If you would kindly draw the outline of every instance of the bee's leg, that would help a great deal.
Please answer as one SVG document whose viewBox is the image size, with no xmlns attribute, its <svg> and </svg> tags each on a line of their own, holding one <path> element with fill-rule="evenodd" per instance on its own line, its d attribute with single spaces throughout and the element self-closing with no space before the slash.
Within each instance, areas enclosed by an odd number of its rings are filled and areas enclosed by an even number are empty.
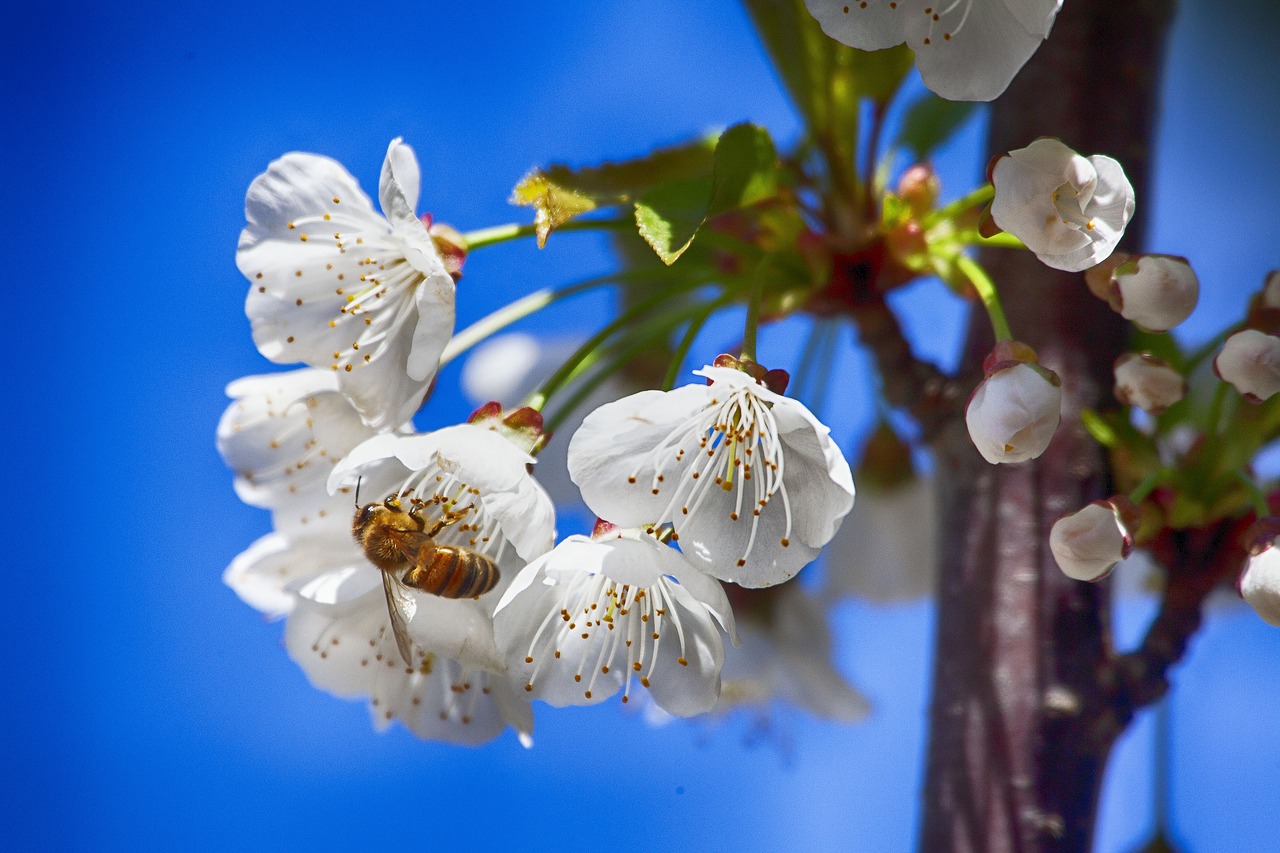
<svg viewBox="0 0 1280 853">
<path fill-rule="evenodd" d="M 431 530 L 426 532 L 426 536 L 433 537 L 441 530 L 445 527 L 456 523 L 466 517 L 466 515 L 475 509 L 475 504 L 468 504 L 467 506 L 457 510 L 449 510 L 444 512 L 439 520 L 432 526 Z"/>
</svg>

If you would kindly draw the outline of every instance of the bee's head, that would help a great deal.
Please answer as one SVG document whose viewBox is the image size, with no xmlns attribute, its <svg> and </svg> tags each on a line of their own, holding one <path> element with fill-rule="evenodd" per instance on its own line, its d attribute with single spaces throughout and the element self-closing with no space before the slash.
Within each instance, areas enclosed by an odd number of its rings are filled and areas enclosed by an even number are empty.
<svg viewBox="0 0 1280 853">
<path fill-rule="evenodd" d="M 388 511 L 381 503 L 372 503 L 356 508 L 352 525 L 354 537 L 358 540 L 362 539 L 362 534 L 378 516 Z"/>
</svg>

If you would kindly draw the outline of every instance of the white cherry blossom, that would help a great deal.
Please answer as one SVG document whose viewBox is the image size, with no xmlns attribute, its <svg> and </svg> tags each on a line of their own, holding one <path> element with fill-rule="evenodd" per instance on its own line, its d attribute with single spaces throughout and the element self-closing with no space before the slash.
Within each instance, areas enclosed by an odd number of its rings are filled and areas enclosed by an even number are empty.
<svg viewBox="0 0 1280 853">
<path fill-rule="evenodd" d="M 547 554 L 529 564 L 506 591 L 495 613 L 495 630 L 513 681 L 522 683 L 527 694 L 556 706 L 596 704 L 622 690 L 624 703 L 629 701 L 633 683 L 648 688 L 654 700 L 667 712 L 683 717 L 711 710 L 717 699 L 724 653 L 720 632 L 734 633 L 733 615 L 720 584 L 691 565 L 679 552 L 640 530 L 602 532 L 598 538 L 572 535 Z"/>
<path fill-rule="evenodd" d="M 1112 501 L 1096 501 L 1075 512 L 1062 517 L 1052 527 L 1049 540 L 1050 549 L 1062 572 L 1072 579 L 1091 582 L 1102 580 L 1132 551 L 1133 541 L 1122 520 L 1120 511 Z"/>
<path fill-rule="evenodd" d="M 1002 229 L 1018 237 L 1047 266 L 1066 271 L 1082 271 L 1099 263 L 1113 252 L 1135 208 L 1133 189 L 1118 162 L 1104 155 L 1080 156 L 1056 138 L 1042 137 L 1026 147 L 1009 152 L 995 160 L 990 173 L 995 192 L 990 210 L 993 221 Z"/>
<path fill-rule="evenodd" d="M 298 601 L 286 624 L 285 647 L 315 687 L 345 698 L 368 696 L 374 727 L 382 731 L 395 719 L 420 738 L 472 745 L 492 740 L 510 724 L 528 746 L 533 713 L 529 701 L 512 689 L 505 675 L 493 641 L 492 622 L 478 601 L 450 601 L 426 595 L 418 596 L 418 611 L 409 626 L 414 640 L 412 662 L 403 661 L 391 629 L 386 605 L 375 568 L 366 562 L 326 573 L 296 589 Z"/>
<path fill-rule="evenodd" d="M 1229 336 L 1214 361 L 1214 368 L 1219 377 L 1233 386 L 1245 398 L 1255 402 L 1265 401 L 1280 391 L 1280 338 L 1255 329 L 1246 329 Z"/>
<path fill-rule="evenodd" d="M 732 367 L 710 366 L 693 372 L 711 382 L 667 391 L 644 391 L 603 406 L 589 414 L 569 444 L 569 472 L 593 513 L 623 527 L 639 527 L 670 521 L 680 548 L 693 563 L 718 578 L 754 588 L 785 582 L 819 554 L 853 504 L 854 486 L 849 466 L 824 425 L 801 403 L 770 390 L 746 373 Z"/>
<path fill-rule="evenodd" d="M 429 389 L 454 323 L 454 282 L 427 229 L 415 214 L 421 172 L 412 150 L 398 139 L 391 141 L 382 170 L 379 193 L 384 216 L 378 214 L 353 177 L 335 161 L 319 155 L 293 152 L 275 161 L 251 185 L 246 197 L 247 226 L 241 234 L 236 264 L 251 283 L 245 309 L 260 353 L 280 363 L 302 362 L 336 372 L 339 385 L 370 427 L 393 428 L 408 421 Z"/>
<path fill-rule="evenodd" d="M 905 43 L 914 51 L 917 66 L 926 86 L 942 97 L 954 100 L 989 101 L 1000 95 L 1049 33 L 1063 0 L 947 0 L 933 3 L 922 0 L 806 0 L 806 5 L 828 35 L 845 44 L 863 50 L 877 50 Z"/>
<path fill-rule="evenodd" d="M 1059 424 L 1061 413 L 1061 388 L 1055 374 L 1037 365 L 1017 363 L 992 371 L 975 389 L 966 408 L 966 424 L 972 441 L 984 458 L 992 464 L 1020 462 L 1036 458 L 1045 451 Z"/>
<path fill-rule="evenodd" d="M 230 384 L 225 391 L 233 400 L 219 421 L 216 436 L 218 451 L 236 473 L 235 488 L 240 499 L 254 506 L 275 510 L 298 494 L 310 491 L 325 497 L 325 483 L 335 464 L 353 448 L 376 433 L 361 420 L 348 398 L 339 392 L 337 379 L 330 370 L 306 369 L 245 377 Z"/>
<path fill-rule="evenodd" d="M 428 523 L 438 520 L 444 511 L 457 512 L 459 521 L 443 528 L 434 538 L 438 543 L 468 547 L 492 557 L 502 567 L 514 558 L 516 567 L 552 549 L 555 535 L 555 514 L 550 498 L 528 471 L 535 459 L 498 431 L 473 422 L 416 435 L 381 434 L 357 446 L 334 470 L 329 479 L 330 491 L 357 485 L 367 470 L 389 461 L 399 469 L 398 484 L 384 494 L 365 492 L 373 501 L 396 495 L 405 506 L 417 506 Z"/>
</svg>

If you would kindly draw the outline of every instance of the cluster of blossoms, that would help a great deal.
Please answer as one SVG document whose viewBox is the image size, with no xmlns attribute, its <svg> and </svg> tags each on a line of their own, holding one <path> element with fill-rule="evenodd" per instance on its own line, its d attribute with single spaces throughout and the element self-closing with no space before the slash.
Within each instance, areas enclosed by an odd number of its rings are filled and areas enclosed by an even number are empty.
<svg viewBox="0 0 1280 853">
<path fill-rule="evenodd" d="M 387 148 L 377 190 L 381 213 L 343 166 L 323 156 L 293 152 L 272 163 L 249 187 L 236 264 L 251 284 L 245 306 L 259 352 L 271 361 L 305 368 L 236 381 L 217 439 L 244 501 L 272 512 L 273 530 L 235 558 L 224 579 L 249 605 L 285 623 L 285 648 L 316 686 L 344 697 L 368 696 L 376 726 L 396 720 L 423 738 L 479 744 L 511 727 L 528 743 L 536 698 L 558 707 L 646 696 L 659 713 L 686 716 L 762 704 L 779 696 L 829 719 L 856 720 L 868 705 L 834 668 L 823 605 L 850 593 L 885 600 L 922 594 L 930 582 L 935 507 L 901 442 L 871 440 L 864 462 L 873 499 L 837 539 L 855 496 L 850 466 L 818 416 L 786 391 L 790 376 L 754 360 L 759 318 L 856 309 L 917 276 L 932 273 L 982 301 L 997 339 L 964 413 L 973 446 L 991 464 L 1019 464 L 1045 453 L 1061 420 L 1062 381 L 1008 326 L 994 284 L 966 251 L 977 243 L 1028 249 L 1050 268 L 1084 275 L 1089 290 L 1145 333 L 1167 333 L 1195 309 L 1200 283 L 1184 257 L 1116 251 L 1135 208 L 1133 187 L 1114 158 L 1079 155 L 1058 139 L 1042 138 L 993 160 L 985 187 L 940 209 L 937 178 L 924 162 L 908 170 L 873 222 L 848 209 L 822 223 L 796 199 L 820 188 L 801 170 L 788 175 L 764 129 L 737 124 L 708 147 L 705 140 L 614 167 L 530 173 L 512 199 L 536 207 L 534 226 L 506 226 L 465 235 L 417 213 L 420 171 L 414 152 L 397 138 Z M 624 313 L 572 353 L 524 404 L 485 393 L 468 421 L 427 433 L 416 433 L 412 418 L 429 399 L 442 363 L 576 288 L 533 293 L 455 336 L 455 294 L 469 250 L 535 232 L 540 243 L 581 213 L 631 203 L 640 235 L 668 266 L 684 256 L 686 272 L 633 297 Z M 1049 33 L 1062 0 L 960 0 L 940 7 L 910 0 L 845 3 L 805 0 L 823 30 L 863 51 L 907 44 L 927 85 L 947 98 L 988 100 L 998 95 Z M 1099 581 L 1142 540 L 1138 507 L 1158 480 L 1092 504 L 1059 520 L 1048 543 L 1063 572 L 1076 580 Z M 1251 402 L 1280 392 L 1280 274 L 1273 274 L 1213 363 L 1218 375 Z M 591 534 L 556 539 L 555 503 L 532 471 L 550 436 L 541 411 L 553 393 L 569 399 L 547 424 L 589 399 L 596 404 L 564 446 L 564 468 L 596 522 Z M 1141 349 L 1115 361 L 1115 399 L 1151 421 L 1187 395 L 1186 367 Z M 710 314 L 736 301 L 749 307 L 740 358 L 723 354 L 697 371 L 695 384 L 671 386 Z M 1268 621 L 1280 622 L 1274 519 L 1258 527 L 1241 591 Z M 681 329 L 663 389 L 599 395 L 635 354 Z M 837 565 L 820 597 L 787 583 L 834 541 Z M 683 203 L 704 178 L 708 197 L 701 211 Z M 496 362 L 475 357 L 468 367 L 489 374 Z M 692 242 L 701 229 L 726 239 Z M 895 547 L 875 551 L 896 530 Z"/>
<path fill-rule="evenodd" d="M 272 511 L 274 530 L 236 558 L 224 579 L 246 602 L 270 617 L 285 619 L 285 648 L 315 685 L 343 697 L 367 696 L 377 726 L 397 720 L 420 737 L 467 743 L 488 741 L 510 725 L 526 742 L 532 730 L 531 698 L 558 706 L 592 704 L 621 691 L 626 703 L 639 685 L 667 713 L 686 716 L 718 708 L 726 637 L 736 643 L 735 616 L 721 581 L 762 588 L 789 580 L 832 539 L 854 500 L 852 473 L 825 426 L 799 402 L 784 395 L 787 374 L 726 356 L 696 372 L 704 382 L 671 390 L 641 392 L 599 407 L 586 418 L 569 443 L 568 471 L 599 522 L 591 536 L 574 535 L 556 545 L 553 501 L 531 473 L 546 436 L 538 410 L 483 404 L 467 422 L 420 435 L 411 419 L 428 394 L 453 331 L 455 286 L 467 248 L 465 237 L 415 215 L 419 169 L 412 150 L 396 139 L 388 148 L 379 188 L 382 216 L 343 167 L 324 157 L 294 152 L 278 160 L 250 186 L 237 263 L 251 284 L 246 309 L 259 350 L 270 360 L 310 364 L 300 370 L 241 379 L 227 389 L 233 401 L 218 426 L 218 443 L 245 501 Z M 809 690 L 820 713 L 852 719 L 865 711 L 864 701 L 848 690 Z M 828 662 L 823 653 L 786 651 L 842 684 Z M 794 635 L 778 649 L 800 647 Z"/>
</svg>

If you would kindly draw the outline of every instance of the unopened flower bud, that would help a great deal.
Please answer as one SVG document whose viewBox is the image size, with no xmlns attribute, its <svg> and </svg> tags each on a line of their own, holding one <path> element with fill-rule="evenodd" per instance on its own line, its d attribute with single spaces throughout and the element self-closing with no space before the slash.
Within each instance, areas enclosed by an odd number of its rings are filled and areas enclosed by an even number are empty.
<svg viewBox="0 0 1280 853">
<path fill-rule="evenodd" d="M 1163 332 L 1175 327 L 1189 316 L 1197 304 L 1199 292 L 1198 278 L 1185 258 L 1167 255 L 1149 254 L 1130 256 L 1111 273 L 1116 289 L 1110 303 L 1121 315 L 1146 331 Z"/>
<path fill-rule="evenodd" d="M 1186 392 L 1186 382 L 1182 375 L 1166 362 L 1148 353 L 1127 353 L 1116 360 L 1113 369 L 1115 380 L 1115 397 L 1124 405 L 1137 407 L 1151 414 L 1160 414 L 1170 406 L 1182 399 Z"/>
<path fill-rule="evenodd" d="M 1015 342 L 1004 342 L 986 360 L 986 377 L 973 392 L 966 409 L 966 423 L 971 439 L 984 458 L 991 463 L 1015 463 L 1037 458 L 1047 447 L 1060 421 L 1061 397 L 1060 379 L 1053 372 L 1037 364 L 1030 348 Z M 1030 357 L 1000 358 L 1002 346 L 1004 352 L 1028 352 Z"/>
<path fill-rule="evenodd" d="M 1213 368 L 1219 377 L 1237 389 L 1242 396 L 1253 402 L 1261 402 L 1269 398 L 1280 390 L 1280 338 L 1252 329 L 1246 329 L 1230 336 L 1215 359 Z"/>
<path fill-rule="evenodd" d="M 940 182 L 932 166 L 926 163 L 917 163 L 906 170 L 901 177 L 896 193 L 907 205 L 915 218 L 921 218 L 934 209 L 937 203 L 940 192 Z"/>
<path fill-rule="evenodd" d="M 1269 334 L 1280 334 L 1280 269 L 1268 273 L 1264 280 L 1263 287 L 1251 298 L 1245 326 Z"/>
<path fill-rule="evenodd" d="M 1280 550 L 1275 547 L 1280 538 L 1280 518 L 1262 518 L 1245 533 L 1250 555 L 1247 559 L 1239 581 L 1239 589 L 1242 596 L 1264 621 L 1280 628 Z"/>
<path fill-rule="evenodd" d="M 1133 543 L 1116 503 L 1116 499 L 1094 502 L 1056 521 L 1050 533 L 1050 549 L 1061 570 L 1072 579 L 1090 582 L 1102 580 L 1131 552 Z"/>
</svg>

